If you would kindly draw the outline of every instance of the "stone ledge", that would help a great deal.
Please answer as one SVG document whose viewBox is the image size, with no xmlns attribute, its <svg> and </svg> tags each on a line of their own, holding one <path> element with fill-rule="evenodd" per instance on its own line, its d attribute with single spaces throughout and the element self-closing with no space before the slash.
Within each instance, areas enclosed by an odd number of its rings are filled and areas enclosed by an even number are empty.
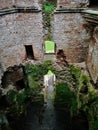
<svg viewBox="0 0 98 130">
<path fill-rule="evenodd" d="M 98 11 L 94 10 L 86 10 L 82 11 L 82 16 L 84 17 L 86 21 L 91 23 L 94 24 L 98 24 Z"/>
<path fill-rule="evenodd" d="M 42 11 L 38 9 L 33 7 L 16 7 L 18 8 L 5 9 L 0 9 L 0 16 L 14 13 L 36 13 Z"/>
<path fill-rule="evenodd" d="M 84 10 L 86 9 L 84 8 L 59 8 L 58 10 L 58 8 L 53 12 L 56 13 L 80 13 Z"/>
</svg>

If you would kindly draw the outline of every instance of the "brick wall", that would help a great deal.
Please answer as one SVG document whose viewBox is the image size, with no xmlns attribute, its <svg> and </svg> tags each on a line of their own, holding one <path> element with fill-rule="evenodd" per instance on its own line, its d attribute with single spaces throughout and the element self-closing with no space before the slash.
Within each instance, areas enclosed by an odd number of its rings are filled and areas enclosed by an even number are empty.
<svg viewBox="0 0 98 130">
<path fill-rule="evenodd" d="M 41 60 L 43 56 L 43 50 L 42 46 L 43 42 L 43 31 L 42 20 L 42 16 L 41 12 L 36 12 L 38 13 L 18 13 L 14 14 L 6 15 L 0 17 L 0 55 L 4 64 L 6 67 L 10 66 L 17 65 L 24 62 L 26 59 L 26 53 L 24 45 L 33 45 L 34 55 L 37 60 Z"/>
<path fill-rule="evenodd" d="M 16 6 L 34 6 L 38 7 L 38 4 L 39 0 L 0 0 L 0 8 L 9 8 L 14 6 L 18 7 Z"/>
<path fill-rule="evenodd" d="M 66 56 L 68 62 L 75 62 L 73 63 L 79 62 L 77 63 L 82 62 L 86 60 L 87 51 L 89 42 L 90 35 L 89 37 L 89 30 L 87 24 L 83 18 L 82 17 L 80 13 L 63 13 L 59 12 L 54 14 L 53 29 L 53 39 L 56 44 L 57 48 L 57 52 L 59 49 L 63 49 Z"/>
<path fill-rule="evenodd" d="M 59 0 L 57 1 L 58 7 L 59 9 L 59 6 L 66 7 L 84 7 L 88 5 L 89 4 L 89 0 Z"/>
</svg>

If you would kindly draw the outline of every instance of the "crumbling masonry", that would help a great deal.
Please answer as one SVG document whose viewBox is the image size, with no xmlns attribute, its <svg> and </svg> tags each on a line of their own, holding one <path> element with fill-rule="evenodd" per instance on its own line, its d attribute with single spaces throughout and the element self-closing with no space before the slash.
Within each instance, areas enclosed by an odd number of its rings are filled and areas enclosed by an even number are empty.
<svg viewBox="0 0 98 130">
<path fill-rule="evenodd" d="M 44 41 L 43 24 L 42 13 L 41 8 L 42 0 L 4 0 L 0 0 L 0 83 L 4 72 L 10 67 L 13 66 L 23 64 L 29 59 L 35 61 L 33 60 L 39 61 L 43 61 L 44 53 Z M 94 82 L 95 83 L 97 82 L 98 76 L 98 29 L 97 25 L 98 21 L 98 11 L 95 11 L 92 7 L 98 3 L 96 0 L 58 0 L 57 3 L 57 7 L 54 13 L 52 24 L 52 31 L 53 29 L 52 36 L 53 40 L 56 46 L 56 55 L 59 50 L 63 50 L 65 55 L 66 55 L 66 60 L 71 63 L 80 63 L 85 62 L 87 67 Z"/>
</svg>

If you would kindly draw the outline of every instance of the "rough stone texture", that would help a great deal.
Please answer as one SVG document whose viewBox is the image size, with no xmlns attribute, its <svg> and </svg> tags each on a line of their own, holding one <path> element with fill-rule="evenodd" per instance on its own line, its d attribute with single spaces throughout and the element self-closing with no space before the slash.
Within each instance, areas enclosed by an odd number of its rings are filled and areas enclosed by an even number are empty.
<svg viewBox="0 0 98 130">
<path fill-rule="evenodd" d="M 42 46 L 43 42 L 43 35 L 42 16 L 41 12 L 36 12 L 38 13 L 19 13 L 15 14 L 5 15 L 1 17 L 0 18 L 0 55 L 2 59 L 3 63 L 5 67 L 6 68 L 10 66 L 17 65 L 24 62 L 26 59 L 26 53 L 24 45 L 32 45 L 33 47 L 35 59 L 41 60 L 43 56 L 43 50 Z"/>
<path fill-rule="evenodd" d="M 93 35 L 91 35 L 91 40 L 89 45 L 89 49 L 87 61 L 87 65 L 91 76 L 95 84 L 97 82 L 98 78 L 98 27 L 95 27 L 94 32 L 93 30 Z"/>
<path fill-rule="evenodd" d="M 19 6 L 26 6 L 24 7 L 29 6 L 34 6 L 39 8 L 38 2 L 41 2 L 38 0 L 0 0 L 0 8 L 8 8 L 16 6 L 16 7 Z"/>
<path fill-rule="evenodd" d="M 57 5 L 58 9 L 60 6 L 61 8 L 65 7 L 69 8 L 67 7 L 85 7 L 89 4 L 89 0 L 59 0 L 57 1 Z"/>
<path fill-rule="evenodd" d="M 22 67 L 18 66 L 12 66 L 14 67 L 9 67 L 5 73 L 4 74 L 2 78 L 3 83 L 2 81 L 2 87 L 4 88 L 9 87 L 7 86 L 11 84 L 12 85 L 16 85 L 16 82 L 20 80 L 24 79 L 24 75 Z"/>
<path fill-rule="evenodd" d="M 17 6 L 34 6 L 38 7 L 38 0 L 16 0 L 15 2 Z"/>
<path fill-rule="evenodd" d="M 63 49 L 64 52 L 66 56 L 68 62 L 74 63 L 78 62 L 76 63 L 82 62 L 86 60 L 87 50 L 89 42 L 89 38 L 90 38 L 89 34 L 89 30 L 87 24 L 83 18 L 82 18 L 81 14 L 77 13 L 63 13 L 59 12 L 61 13 L 56 13 L 54 14 L 53 29 L 53 39 L 56 45 L 57 49 L 58 52 L 59 49 Z"/>
</svg>

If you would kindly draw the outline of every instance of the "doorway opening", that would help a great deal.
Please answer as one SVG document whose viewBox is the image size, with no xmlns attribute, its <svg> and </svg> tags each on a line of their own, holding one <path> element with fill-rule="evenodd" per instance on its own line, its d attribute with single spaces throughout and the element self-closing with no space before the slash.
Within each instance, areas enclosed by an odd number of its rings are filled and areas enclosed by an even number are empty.
<svg viewBox="0 0 98 130">
<path fill-rule="evenodd" d="M 34 54 L 32 45 L 25 45 L 26 54 L 28 59 L 34 59 Z"/>
<path fill-rule="evenodd" d="M 55 88 L 55 84 L 56 78 L 54 73 L 50 70 L 49 70 L 45 76 L 44 74 L 44 101 L 47 102 L 49 100 L 53 99 L 54 95 Z"/>
</svg>

